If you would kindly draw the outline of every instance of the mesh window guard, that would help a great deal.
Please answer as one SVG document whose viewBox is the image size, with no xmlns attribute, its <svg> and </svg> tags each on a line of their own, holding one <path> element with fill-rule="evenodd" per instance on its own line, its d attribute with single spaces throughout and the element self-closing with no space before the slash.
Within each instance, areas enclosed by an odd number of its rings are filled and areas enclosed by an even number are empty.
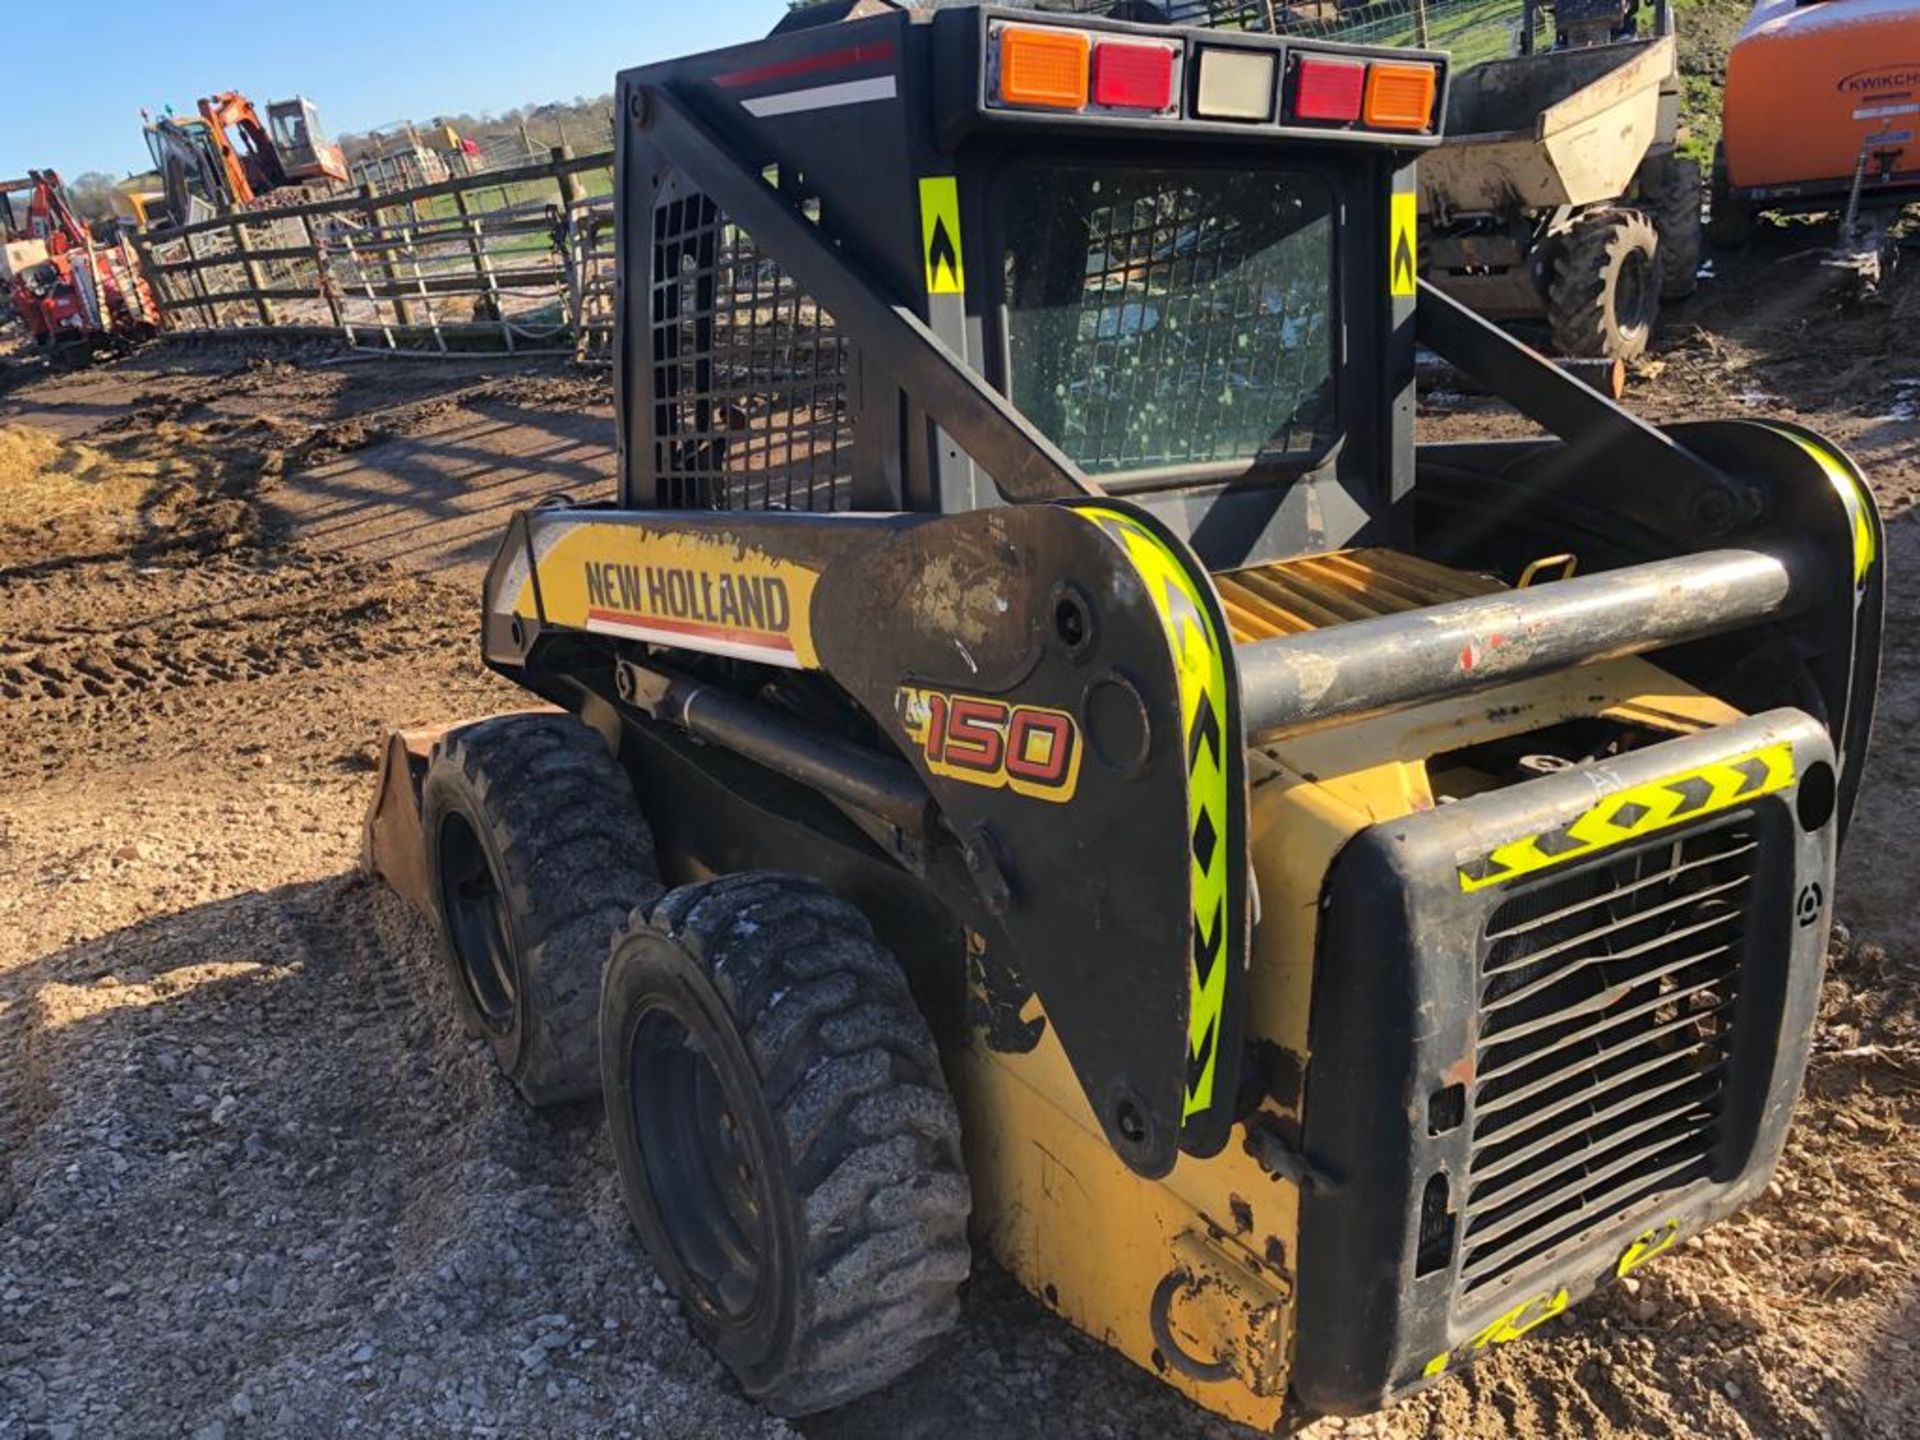
<svg viewBox="0 0 1920 1440">
<path fill-rule="evenodd" d="M 728 510 L 777 509 L 828 511 L 851 509 L 853 438 L 848 392 L 849 346 L 827 315 L 708 198 L 663 185 L 655 204 L 650 312 L 657 503 L 664 508 Z"/>
<path fill-rule="evenodd" d="M 1262 452 L 1307 456 L 1331 441 L 1335 429 L 1332 195 L 1322 181 L 1278 171 L 1145 169 L 1121 165 L 1039 164 L 1015 169 L 1004 182 L 1010 390 L 1015 405 L 1089 473 L 1100 474 L 1248 459 Z"/>
</svg>

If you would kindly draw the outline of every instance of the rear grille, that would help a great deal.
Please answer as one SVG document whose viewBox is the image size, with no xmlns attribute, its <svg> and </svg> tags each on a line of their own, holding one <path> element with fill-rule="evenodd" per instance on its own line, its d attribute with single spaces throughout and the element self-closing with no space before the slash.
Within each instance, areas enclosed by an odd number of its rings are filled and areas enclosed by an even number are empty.
<svg viewBox="0 0 1920 1440">
<path fill-rule="evenodd" d="M 1481 953 L 1478 1037 L 1460 1287 L 1464 1296 L 1553 1257 L 1712 1172 L 1738 983 L 1753 896 L 1758 845 L 1754 833 L 1737 820 L 1569 872 L 1505 901 L 1488 920 Z"/>
<path fill-rule="evenodd" d="M 1455 570 L 1403 552 L 1380 548 L 1364 548 L 1295 558 L 1214 576 L 1236 643 L 1301 633 L 1353 621 L 1410 611 L 1450 601 L 1492 593 L 1502 588 L 1499 582 L 1477 574 Z"/>
</svg>

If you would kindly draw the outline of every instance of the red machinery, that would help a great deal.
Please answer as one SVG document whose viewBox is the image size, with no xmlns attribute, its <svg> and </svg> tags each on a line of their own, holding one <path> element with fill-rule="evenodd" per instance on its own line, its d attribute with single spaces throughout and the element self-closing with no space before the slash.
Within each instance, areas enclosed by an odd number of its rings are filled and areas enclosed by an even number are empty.
<svg viewBox="0 0 1920 1440">
<path fill-rule="evenodd" d="M 31 189 L 23 223 L 6 239 L 35 245 L 17 268 L 10 263 L 5 267 L 12 308 L 37 346 L 51 354 L 144 338 L 158 329 L 160 316 L 152 295 L 126 242 L 102 244 L 72 211 L 56 171 L 30 171 L 26 188 Z M 15 226 L 8 208 L 8 228 Z"/>
</svg>

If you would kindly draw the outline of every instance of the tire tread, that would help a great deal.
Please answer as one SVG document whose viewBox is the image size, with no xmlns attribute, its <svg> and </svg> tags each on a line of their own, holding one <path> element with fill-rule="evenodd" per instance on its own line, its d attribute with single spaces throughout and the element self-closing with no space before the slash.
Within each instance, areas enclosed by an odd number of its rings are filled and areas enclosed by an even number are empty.
<svg viewBox="0 0 1920 1440">
<path fill-rule="evenodd" d="M 569 713 L 499 716 L 452 734 L 434 764 L 456 770 L 504 872 L 499 878 L 516 927 L 520 981 L 526 992 L 525 1029 L 507 1071 L 528 1101 L 538 1106 L 591 1098 L 599 1093 L 598 1014 L 601 977 L 609 944 L 633 906 L 651 904 L 660 894 L 653 836 L 633 795 L 630 781 L 597 733 Z"/>
<path fill-rule="evenodd" d="M 796 1415 L 831 1408 L 884 1385 L 917 1363 L 958 1319 L 958 1287 L 971 1265 L 967 1228 L 971 1200 L 962 1157 L 959 1116 L 944 1081 L 935 1044 L 897 966 L 858 910 L 809 879 L 751 871 L 680 888 L 629 920 L 669 935 L 702 965 L 733 1012 L 777 1131 L 785 1138 L 809 1267 L 789 1362 L 760 1399 L 781 1414 Z"/>
<path fill-rule="evenodd" d="M 1574 357 L 1634 359 L 1644 351 L 1647 337 L 1631 342 L 1618 328 L 1613 310 L 1614 268 L 1620 253 L 1633 248 L 1646 248 L 1655 260 L 1654 287 L 1660 286 L 1658 235 L 1654 222 L 1639 210 L 1618 208 L 1588 212 L 1575 221 L 1554 261 L 1552 282 L 1549 288 L 1548 321 L 1554 345 L 1563 354 Z"/>
</svg>

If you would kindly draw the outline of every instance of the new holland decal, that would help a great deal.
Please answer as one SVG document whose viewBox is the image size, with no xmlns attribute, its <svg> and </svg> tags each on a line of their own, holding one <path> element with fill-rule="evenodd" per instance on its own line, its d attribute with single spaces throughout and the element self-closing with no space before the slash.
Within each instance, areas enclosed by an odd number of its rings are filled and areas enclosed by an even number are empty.
<svg viewBox="0 0 1920 1440">
<path fill-rule="evenodd" d="M 622 524 L 587 522 L 565 530 L 538 556 L 538 594 L 549 624 L 799 668 L 818 667 L 807 625 L 815 572 L 746 547 L 727 537 Z M 520 583 L 514 613 L 534 614 L 535 584 L 530 575 Z"/>
<path fill-rule="evenodd" d="M 1787 788 L 1795 779 L 1793 747 L 1783 740 L 1745 755 L 1700 767 L 1610 794 L 1562 826 L 1501 845 L 1488 854 L 1457 867 L 1460 889 L 1470 892 L 1501 884 Z"/>
<path fill-rule="evenodd" d="M 1186 565 L 1156 535 L 1127 514 L 1098 507 L 1079 507 L 1073 512 L 1095 523 L 1120 543 L 1152 598 L 1163 622 L 1177 675 L 1188 778 L 1192 916 L 1188 1057 L 1183 1119 L 1210 1108 L 1214 1098 L 1217 1049 L 1227 987 L 1229 955 L 1229 868 L 1238 858 L 1228 854 L 1230 789 L 1226 734 L 1228 710 L 1225 645 Z"/>
<path fill-rule="evenodd" d="M 1065 711 L 1019 704 L 999 699 L 902 686 L 896 701 L 908 740 L 921 749 L 929 770 L 936 775 L 989 788 L 1009 787 L 1017 794 L 1058 803 L 1071 799 L 1077 785 L 1082 747 L 1075 719 Z"/>
</svg>

